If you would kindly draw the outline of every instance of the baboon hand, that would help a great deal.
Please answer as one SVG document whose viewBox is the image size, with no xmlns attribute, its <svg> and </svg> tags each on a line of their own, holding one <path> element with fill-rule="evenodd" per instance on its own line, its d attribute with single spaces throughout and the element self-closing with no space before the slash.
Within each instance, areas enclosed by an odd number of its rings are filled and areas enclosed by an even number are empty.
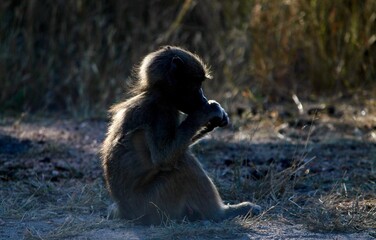
<svg viewBox="0 0 376 240">
<path fill-rule="evenodd" d="M 217 102 L 213 100 L 209 100 L 208 102 L 210 111 L 211 119 L 210 117 L 209 121 L 206 126 L 210 129 L 214 129 L 216 127 L 223 127 L 228 125 L 229 123 L 229 119 L 228 115 L 218 102 Z"/>
</svg>

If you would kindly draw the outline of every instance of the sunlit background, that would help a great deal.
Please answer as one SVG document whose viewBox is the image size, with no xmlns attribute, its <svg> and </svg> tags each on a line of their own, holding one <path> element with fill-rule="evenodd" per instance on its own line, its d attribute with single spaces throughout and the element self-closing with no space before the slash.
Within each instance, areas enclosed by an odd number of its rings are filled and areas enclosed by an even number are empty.
<svg viewBox="0 0 376 240">
<path fill-rule="evenodd" d="M 263 103 L 289 101 L 294 94 L 300 99 L 349 96 L 361 92 L 374 90 L 376 79 L 376 1 L 335 0 L 331 1 L 317 0 L 306 1 L 288 0 L 281 1 L 247 0 L 230 1 L 210 0 L 191 1 L 161 0 L 128 1 L 116 0 L 90 0 L 22 1 L 2 0 L 0 4 L 0 110 L 21 112 L 50 111 L 62 111 L 92 114 L 104 113 L 108 106 L 122 98 L 133 65 L 138 63 L 145 54 L 167 44 L 182 46 L 202 56 L 212 69 L 214 80 L 206 84 L 205 88 L 209 95 L 231 101 L 238 100 Z"/>
</svg>

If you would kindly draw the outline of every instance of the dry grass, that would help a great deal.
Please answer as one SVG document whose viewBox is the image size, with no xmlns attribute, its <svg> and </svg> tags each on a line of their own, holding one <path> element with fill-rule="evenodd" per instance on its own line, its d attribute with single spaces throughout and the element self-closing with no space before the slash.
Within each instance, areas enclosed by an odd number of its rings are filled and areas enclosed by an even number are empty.
<svg viewBox="0 0 376 240">
<path fill-rule="evenodd" d="M 88 184 L 77 182 L 54 183 L 45 181 L 32 181 L 28 182 L 14 182 L 11 187 L 2 187 L 0 200 L 1 204 L 0 211 L 1 215 L 8 218 L 13 218 L 28 222 L 29 221 L 48 220 L 54 223 L 52 228 L 44 226 L 43 222 L 35 227 L 27 227 L 24 231 L 24 237 L 27 239 L 59 239 L 77 235 L 83 231 L 103 227 L 110 227 L 110 225 L 101 214 L 105 214 L 106 209 L 110 202 L 107 192 L 104 188 L 102 182 L 98 181 Z M 112 227 L 117 224 L 111 223 Z M 90 221 L 86 221 L 89 217 Z"/>
<path fill-rule="evenodd" d="M 312 120 L 307 130 L 307 138 L 302 140 L 302 144 L 300 145 L 301 149 L 296 149 L 292 161 L 291 166 L 279 171 L 274 163 L 270 165 L 264 177 L 258 180 L 250 180 L 241 175 L 243 166 L 241 165 L 242 159 L 238 159 L 240 164 L 234 166 L 232 180 L 233 186 L 229 189 L 220 189 L 228 199 L 244 199 L 253 200 L 265 208 L 264 214 L 252 220 L 249 226 L 256 225 L 258 221 L 268 221 L 268 219 L 275 219 L 282 215 L 282 221 L 286 221 L 290 224 L 302 224 L 311 231 L 316 232 L 353 232 L 368 231 L 376 228 L 376 184 L 371 177 L 368 183 L 362 182 L 351 182 L 347 185 L 344 175 L 342 180 L 336 179 L 332 179 L 330 175 L 315 176 L 310 174 L 310 164 L 316 162 L 316 156 L 311 157 L 309 153 L 310 143 L 310 139 L 315 123 L 316 116 L 313 116 Z M 305 191 L 301 192 L 297 186 L 302 185 L 312 185 L 312 181 L 319 187 L 315 190 Z M 364 171 L 365 178 L 373 175 L 374 169 L 374 161 L 371 160 L 371 168 Z M 374 154 L 371 149 L 369 156 L 374 160 Z M 250 141 L 253 137 L 254 131 L 250 137 Z M 331 156 L 334 160 L 337 156 Z M 230 189 L 236 189 L 235 193 Z M 332 190 L 327 191 L 328 188 Z"/>
<path fill-rule="evenodd" d="M 219 223 L 206 222 L 188 223 L 178 223 L 168 220 L 161 227 L 153 227 L 147 230 L 150 235 L 150 239 L 187 239 L 187 236 L 194 236 L 199 239 L 204 239 L 216 237 L 229 238 L 239 237 L 246 233 L 257 232 L 256 227 L 271 221 L 278 221 L 303 224 L 311 231 L 324 232 L 354 232 L 372 229 L 376 228 L 376 196 L 372 193 L 375 189 L 368 192 L 349 189 L 344 185 L 333 184 L 333 191 L 327 192 L 320 189 L 313 193 L 301 193 L 294 189 L 295 184 L 311 180 L 308 176 L 298 173 L 302 171 L 301 166 L 294 165 L 281 172 L 277 172 L 271 167 L 266 177 L 254 182 L 253 191 L 254 200 L 263 206 L 265 210 L 261 216 L 250 218 L 236 219 Z M 58 183 L 31 181 L 27 183 L 14 182 L 10 188 L 2 186 L 0 197 L 1 206 L 0 211 L 2 216 L 29 221 L 55 219 L 54 227 L 46 229 L 40 226 L 30 227 L 25 228 L 23 236 L 27 239 L 57 239 L 73 237 L 85 232 L 95 231 L 99 229 L 112 229 L 133 228 L 133 224 L 122 221 L 106 220 L 106 209 L 110 202 L 108 195 L 103 186 L 102 181 L 86 184 L 75 181 L 70 183 L 66 181 Z M 249 198 L 249 188 L 238 188 L 237 199 Z M 226 200 L 230 195 L 221 189 Z M 229 199 L 234 199 L 233 194 Z"/>
<path fill-rule="evenodd" d="M 140 229 L 141 235 L 147 233 L 150 239 L 190 239 L 186 236 L 193 236 L 198 239 L 209 239 L 215 237 L 233 239 L 250 233 L 256 236 L 269 231 L 268 224 L 275 222 L 278 228 L 285 224 L 291 226 L 302 225 L 311 231 L 329 233 L 337 232 L 344 233 L 364 232 L 368 233 L 376 229 L 376 207 L 375 160 L 374 142 L 365 138 L 352 144 L 345 144 L 344 138 L 340 137 L 341 142 L 321 145 L 310 141 L 315 132 L 324 126 L 321 119 L 314 117 L 309 127 L 305 127 L 293 144 L 276 147 L 280 142 L 274 142 L 273 148 L 255 148 L 261 141 L 258 135 L 262 128 L 266 127 L 265 122 L 274 120 L 261 120 L 250 129 L 240 125 L 238 132 L 230 132 L 232 137 L 240 132 L 249 134 L 245 143 L 234 142 L 223 142 L 227 135 L 223 132 L 216 131 L 211 139 L 194 149 L 197 156 L 204 156 L 203 161 L 209 171 L 213 172 L 215 164 L 225 164 L 221 161 L 231 156 L 236 163 L 232 168 L 234 174 L 230 177 L 218 175 L 215 180 L 224 199 L 229 202 L 249 200 L 261 205 L 265 210 L 261 216 L 251 218 L 237 219 L 216 223 L 206 221 L 191 223 L 178 223 L 167 220 L 164 225 Z M 56 239 L 76 237 L 90 232 L 119 230 L 125 233 L 139 228 L 130 222 L 106 220 L 107 208 L 111 202 L 101 180 L 91 181 L 85 178 L 75 179 L 70 174 L 68 179 L 62 178 L 55 182 L 46 181 L 42 176 L 33 176 L 23 180 L 19 177 L 17 181 L 0 181 L 0 223 L 9 226 L 8 219 L 18 221 L 14 224 L 27 224 L 22 235 L 28 239 Z M 48 154 L 53 159 L 58 156 L 66 154 L 74 144 L 67 145 L 62 141 L 52 145 L 47 144 L 38 151 L 31 149 L 24 157 Z M 241 163 L 247 158 L 255 163 L 255 167 L 266 167 L 265 174 L 256 179 L 243 178 L 242 173 L 245 167 Z M 291 165 L 282 169 L 277 165 L 283 154 L 288 161 L 292 160 Z M 39 132 L 38 128 L 23 128 L 23 122 L 18 127 L 32 136 L 33 132 Z M 367 118 L 354 124 L 353 128 L 374 123 Z M 43 133 L 51 133 L 51 139 L 55 139 L 55 132 L 45 127 Z M 342 118 L 332 120 L 333 128 L 337 126 L 335 121 L 344 122 Z M 75 132 L 75 123 L 65 130 Z M 93 129 L 83 129 L 84 133 L 89 133 L 98 125 L 93 125 Z M 274 159 L 270 165 L 266 161 L 268 156 Z M 311 164 L 321 165 L 315 171 Z M 334 165 L 332 170 L 325 169 L 329 164 Z M 263 154 L 257 153 L 263 149 L 270 152 Z M 35 224 L 35 222 L 49 224 L 49 226 Z M 18 156 L 11 156 L 9 161 L 14 160 Z M 268 134 L 268 144 L 273 141 Z M 74 161 L 81 161 L 81 158 L 76 156 Z M 89 164 L 97 164 L 99 169 L 99 162 L 94 161 Z M 325 132 L 331 137 L 334 132 Z M 216 141 L 216 132 L 221 140 Z M 70 142 L 80 140 L 68 138 Z M 48 127 L 55 130 L 55 124 Z M 335 131 L 349 131 L 340 128 Z M 328 136 L 320 136 L 321 141 Z M 252 154 L 258 156 L 250 158 Z M 316 147 L 316 152 L 311 150 Z"/>
<path fill-rule="evenodd" d="M 233 219 L 235 220 L 224 221 L 220 223 L 215 223 L 207 221 L 206 222 L 186 223 L 181 223 L 167 222 L 162 228 L 158 229 L 158 232 L 154 235 L 158 239 L 189 239 L 189 236 L 194 236 L 199 239 L 216 239 L 214 238 L 223 239 L 229 239 L 239 237 L 243 233 L 252 233 L 252 226 L 255 219 Z"/>
<path fill-rule="evenodd" d="M 324 178 L 320 184 L 324 187 L 332 186 L 332 190 L 327 192 L 323 189 L 312 190 L 306 193 L 295 190 L 296 185 L 313 181 L 310 177 L 304 174 L 304 170 L 299 167 L 293 166 L 277 173 L 273 168 L 269 171 L 265 178 L 252 184 L 253 195 L 259 204 L 268 210 L 260 218 L 261 220 L 274 219 L 279 216 L 283 216 L 291 224 L 302 224 L 308 229 L 315 232 L 358 232 L 372 229 L 376 229 L 376 203 L 375 184 L 372 189 L 368 191 L 354 188 L 347 189 L 346 184 L 338 184 L 334 182 L 328 184 L 327 179 Z M 246 194 L 249 188 L 249 186 L 243 190 Z"/>
<path fill-rule="evenodd" d="M 266 96 L 270 102 L 299 93 L 299 97 L 308 97 L 313 93 L 333 93 L 353 91 L 360 88 L 370 89 L 376 77 L 375 61 L 376 51 L 376 2 L 372 0 L 357 1 L 299 1 L 295 0 L 277 1 L 254 0 L 226 1 L 203 0 L 199 1 L 138 1 L 134 3 L 116 0 L 106 1 L 75 0 L 48 2 L 42 1 L 23 1 L 5 0 L 0 3 L 0 104 L 0 110 L 24 111 L 43 110 L 59 111 L 64 110 L 80 115 L 102 115 L 107 107 L 122 96 L 123 88 L 132 65 L 137 63 L 143 55 L 161 45 L 168 44 L 182 45 L 202 55 L 213 67 L 215 80 L 211 82 L 208 91 L 222 96 L 225 91 L 227 98 L 239 97 L 258 102 Z"/>
<path fill-rule="evenodd" d="M 106 219 L 106 209 L 110 201 L 107 193 L 103 187 L 103 183 L 99 181 L 89 184 L 84 184 L 77 182 L 60 186 L 56 183 L 40 182 L 35 182 L 25 183 L 17 182 L 10 188 L 2 188 L 0 201 L 1 205 L 0 212 L 3 217 L 19 219 L 26 222 L 46 220 L 53 224 L 53 227 L 47 227 L 42 223 L 38 225 L 26 227 L 23 233 L 25 239 L 59 239 L 73 237 L 77 236 L 83 232 L 90 232 L 91 230 L 133 228 L 133 223 L 119 220 L 110 220 Z M 148 239 L 180 239 L 190 236 L 202 237 L 225 236 L 232 237 L 244 232 L 250 232 L 252 219 L 247 217 L 246 219 L 237 219 L 220 223 L 205 222 L 191 223 L 185 222 L 179 224 L 170 220 L 166 220 L 162 226 L 155 227 L 151 227 L 148 231 L 150 235 Z"/>
<path fill-rule="evenodd" d="M 77 182 L 54 183 L 52 182 L 31 180 L 27 182 L 14 182 L 10 188 L 3 186 L 0 202 L 2 203 L 1 205 L 0 212 L 4 215 L 11 217 L 32 219 L 37 218 L 43 218 L 51 216 L 58 216 L 66 212 L 88 214 L 105 209 L 109 201 L 107 192 L 104 188 L 102 183 L 97 182 L 91 183 L 87 185 L 83 183 Z"/>
<path fill-rule="evenodd" d="M 329 232 L 346 232 L 361 231 L 369 229 L 376 229 L 376 206 L 375 195 L 364 200 L 364 196 L 357 196 L 349 197 L 343 196 L 337 193 L 333 193 L 331 194 L 325 195 L 317 199 L 313 199 L 311 203 L 306 207 L 304 209 L 302 213 L 302 218 L 309 229 L 314 231 Z"/>
</svg>

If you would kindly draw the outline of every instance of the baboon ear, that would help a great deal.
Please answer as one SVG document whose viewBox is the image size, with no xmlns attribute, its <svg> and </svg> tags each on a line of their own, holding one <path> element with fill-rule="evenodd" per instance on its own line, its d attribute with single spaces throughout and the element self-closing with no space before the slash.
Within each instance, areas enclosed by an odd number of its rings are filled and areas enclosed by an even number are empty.
<svg viewBox="0 0 376 240">
<path fill-rule="evenodd" d="M 179 75 L 179 70 L 180 72 L 182 68 L 184 63 L 182 59 L 180 57 L 176 56 L 174 56 L 171 61 L 170 68 L 170 73 L 168 77 L 168 84 L 172 86 L 176 84 L 177 83 L 176 81 Z"/>
<path fill-rule="evenodd" d="M 182 67 L 184 63 L 182 59 L 180 57 L 176 56 L 175 55 L 172 59 L 171 64 L 171 68 L 174 72 L 178 69 Z"/>
</svg>

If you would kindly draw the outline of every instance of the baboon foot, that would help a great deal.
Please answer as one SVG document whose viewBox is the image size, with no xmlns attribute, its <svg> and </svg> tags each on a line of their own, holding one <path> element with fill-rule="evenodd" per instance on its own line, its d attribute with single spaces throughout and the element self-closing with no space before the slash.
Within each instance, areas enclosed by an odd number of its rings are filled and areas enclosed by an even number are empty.
<svg viewBox="0 0 376 240">
<path fill-rule="evenodd" d="M 232 218 L 239 216 L 254 216 L 258 215 L 262 212 L 262 208 L 258 205 L 254 204 L 250 202 L 243 202 L 241 203 L 232 205 L 228 205 L 226 206 L 227 208 L 225 211 L 225 216 L 227 219 Z"/>
</svg>

